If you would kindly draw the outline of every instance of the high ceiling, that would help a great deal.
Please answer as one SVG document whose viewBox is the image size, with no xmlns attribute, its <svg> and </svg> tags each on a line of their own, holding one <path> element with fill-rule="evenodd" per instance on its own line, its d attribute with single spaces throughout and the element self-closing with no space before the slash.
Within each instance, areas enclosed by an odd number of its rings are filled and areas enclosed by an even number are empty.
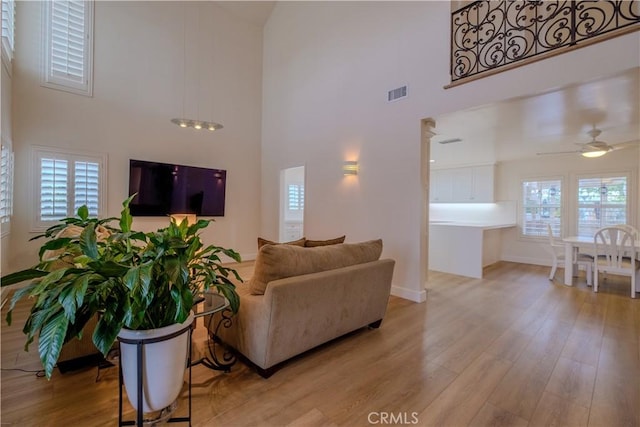
<svg viewBox="0 0 640 427">
<path fill-rule="evenodd" d="M 261 27 L 263 27 L 268 19 L 275 5 L 276 1 L 216 1 L 216 4 L 233 14 L 245 20 Z"/>
<path fill-rule="evenodd" d="M 519 98 L 445 115 L 435 118 L 437 136 L 432 139 L 431 157 L 439 165 L 463 164 L 477 162 L 492 162 L 534 157 L 539 152 L 572 151 L 581 148 L 575 144 L 586 143 L 591 140 L 587 132 L 595 126 L 602 131 L 599 140 L 614 144 L 632 141 L 640 142 L 640 68 L 634 68 L 623 73 L 597 80 L 578 84 L 540 94 Z M 458 137 L 462 142 L 444 145 L 437 142 Z"/>
</svg>

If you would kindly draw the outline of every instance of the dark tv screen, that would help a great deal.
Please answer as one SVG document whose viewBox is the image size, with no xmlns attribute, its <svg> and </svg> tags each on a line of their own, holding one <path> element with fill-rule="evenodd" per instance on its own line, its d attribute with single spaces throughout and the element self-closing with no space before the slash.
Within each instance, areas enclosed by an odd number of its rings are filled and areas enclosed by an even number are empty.
<svg viewBox="0 0 640 427">
<path fill-rule="evenodd" d="M 129 195 L 138 194 L 130 203 L 130 208 L 132 216 L 160 216 L 189 213 L 201 216 L 224 216 L 225 202 L 226 170 L 212 169 L 172 164 L 135 160 L 130 160 L 129 185 Z"/>
</svg>

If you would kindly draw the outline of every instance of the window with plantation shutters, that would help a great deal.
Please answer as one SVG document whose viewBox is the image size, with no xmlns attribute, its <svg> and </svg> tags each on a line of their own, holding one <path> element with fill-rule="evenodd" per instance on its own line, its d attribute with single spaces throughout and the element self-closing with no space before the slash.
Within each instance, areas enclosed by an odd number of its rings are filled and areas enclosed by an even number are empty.
<svg viewBox="0 0 640 427">
<path fill-rule="evenodd" d="M 90 216 L 98 216 L 99 200 L 99 163 L 91 162 L 87 162 L 75 161 L 75 184 L 74 211 L 85 204 L 88 207 Z"/>
<path fill-rule="evenodd" d="M 50 158 L 42 158 L 40 161 L 40 221 L 55 221 L 69 216 L 67 199 L 68 193 L 68 171 L 69 169 L 67 160 Z"/>
<path fill-rule="evenodd" d="M 304 209 L 304 186 L 299 184 L 290 184 L 288 187 L 288 209 L 294 211 L 300 211 Z"/>
<path fill-rule="evenodd" d="M 2 12 L 1 10 L 2 17 L 1 21 L 2 49 L 2 55 L 3 59 L 6 63 L 10 63 L 13 57 L 14 46 L 15 4 L 15 0 L 2 0 Z"/>
<path fill-rule="evenodd" d="M 613 176 L 601 177 L 586 177 L 578 178 L 577 209 L 577 235 L 587 237 L 593 237 L 599 228 L 607 226 L 627 223 L 628 215 L 628 176 Z"/>
<path fill-rule="evenodd" d="M 39 177 L 36 190 L 37 198 L 36 202 L 37 212 L 33 229 L 37 230 L 49 227 L 51 223 L 66 217 L 75 216 L 78 208 L 84 205 L 88 207 L 90 216 L 95 217 L 102 215 L 102 211 L 105 179 L 104 174 L 106 158 L 99 155 L 95 156 L 36 148 L 34 152 L 34 165 L 37 169 Z"/>
<path fill-rule="evenodd" d="M 89 96 L 92 94 L 92 56 L 93 22 L 93 1 L 71 1 L 51 0 L 43 3 L 45 22 L 45 28 L 44 35 L 43 86 L 59 89 Z"/>
<path fill-rule="evenodd" d="M 11 219 L 13 203 L 13 154 L 10 148 L 6 145 L 2 143 L 0 154 L 0 224 L 2 224 L 2 232 L 3 234 L 9 230 L 7 226 Z"/>
<path fill-rule="evenodd" d="M 526 236 L 537 237 L 548 236 L 548 229 L 547 225 L 550 224 L 552 228 L 554 236 L 562 236 L 562 213 L 561 209 L 562 199 L 562 181 L 559 179 L 548 180 L 524 181 L 522 184 L 523 207 L 522 212 L 522 235 Z"/>
</svg>

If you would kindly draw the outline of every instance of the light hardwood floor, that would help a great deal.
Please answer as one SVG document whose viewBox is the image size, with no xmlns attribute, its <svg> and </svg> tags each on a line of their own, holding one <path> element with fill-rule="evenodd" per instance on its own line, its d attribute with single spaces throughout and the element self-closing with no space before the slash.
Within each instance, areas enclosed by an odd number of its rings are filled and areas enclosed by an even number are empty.
<svg viewBox="0 0 640 427">
<path fill-rule="evenodd" d="M 294 360 L 266 381 L 239 362 L 229 374 L 213 372 L 200 365 L 193 369 L 193 426 L 364 426 L 386 422 L 441 426 L 640 426 L 640 300 L 628 298 L 629 279 L 609 276 L 598 294 L 592 293 L 581 276 L 573 288 L 562 285 L 561 270 L 553 283 L 547 280 L 548 268 L 503 262 L 488 268 L 482 281 L 433 272 L 429 279 L 427 303 L 419 304 L 392 297 L 383 323 L 379 330 L 362 330 L 324 346 Z M 7 328 L 3 312 L 2 341 L 1 425 L 30 426 L 117 426 L 118 379 L 117 368 L 102 370 L 96 383 L 96 367 L 62 375 L 56 372 L 51 381 L 8 368 L 39 370 L 36 347 L 24 354 L 21 326 L 28 308 L 24 303 L 15 312 L 13 325 Z M 204 341 L 204 328 L 198 325 L 194 339 L 200 346 Z M 240 269 L 247 278 L 252 267 L 245 263 Z M 187 403 L 183 400 L 177 414 L 183 414 Z M 128 420 L 134 416 L 129 408 Z"/>
</svg>

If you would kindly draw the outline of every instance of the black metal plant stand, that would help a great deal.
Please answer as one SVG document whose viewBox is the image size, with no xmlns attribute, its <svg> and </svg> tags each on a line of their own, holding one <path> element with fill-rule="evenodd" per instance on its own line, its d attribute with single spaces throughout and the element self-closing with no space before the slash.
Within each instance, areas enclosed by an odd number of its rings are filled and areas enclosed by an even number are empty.
<svg viewBox="0 0 640 427">
<path fill-rule="evenodd" d="M 208 315 L 207 338 L 207 345 L 208 353 L 199 359 L 192 362 L 191 366 L 201 364 L 209 369 L 226 372 L 230 372 L 232 366 L 236 363 L 237 359 L 234 352 L 224 345 L 218 337 L 218 331 L 221 326 L 226 328 L 230 327 L 232 320 L 233 312 L 226 305 L 222 310 L 218 309 L 214 312 L 220 312 L 221 317 L 214 330 L 212 328 L 213 314 L 199 313 L 195 317 L 202 317 Z M 218 357 L 217 345 L 222 349 L 222 356 Z"/>
<path fill-rule="evenodd" d="M 118 337 L 119 343 L 131 344 L 136 345 L 137 363 L 137 415 L 136 420 L 123 420 L 123 396 L 122 353 L 120 353 L 119 374 L 119 426 L 127 426 L 134 425 L 142 427 L 144 422 L 143 413 L 144 409 L 143 398 L 143 372 L 142 368 L 143 362 L 143 349 L 144 345 L 165 341 L 176 337 L 186 333 L 188 334 L 188 342 L 187 365 L 189 369 L 188 402 L 188 417 L 180 417 L 170 418 L 165 421 L 169 423 L 182 422 L 187 422 L 191 427 L 192 399 L 191 346 L 191 340 L 193 323 L 184 328 L 169 335 L 157 338 L 141 339 L 127 339 Z"/>
<path fill-rule="evenodd" d="M 202 311 L 195 314 L 195 318 L 208 316 L 207 323 L 207 347 L 208 353 L 199 359 L 192 362 L 191 366 L 201 364 L 210 369 L 218 371 L 230 372 L 232 366 L 236 363 L 237 359 L 234 352 L 230 350 L 228 346 L 224 345 L 218 337 L 218 332 L 221 327 L 228 328 L 231 326 L 233 313 L 227 300 L 219 294 L 215 293 L 205 293 L 208 299 L 203 298 L 196 303 L 205 302 L 205 306 Z M 216 313 L 220 313 L 220 318 L 214 328 L 211 327 Z M 218 356 L 217 345 L 222 349 L 222 353 L 221 357 Z"/>
</svg>

